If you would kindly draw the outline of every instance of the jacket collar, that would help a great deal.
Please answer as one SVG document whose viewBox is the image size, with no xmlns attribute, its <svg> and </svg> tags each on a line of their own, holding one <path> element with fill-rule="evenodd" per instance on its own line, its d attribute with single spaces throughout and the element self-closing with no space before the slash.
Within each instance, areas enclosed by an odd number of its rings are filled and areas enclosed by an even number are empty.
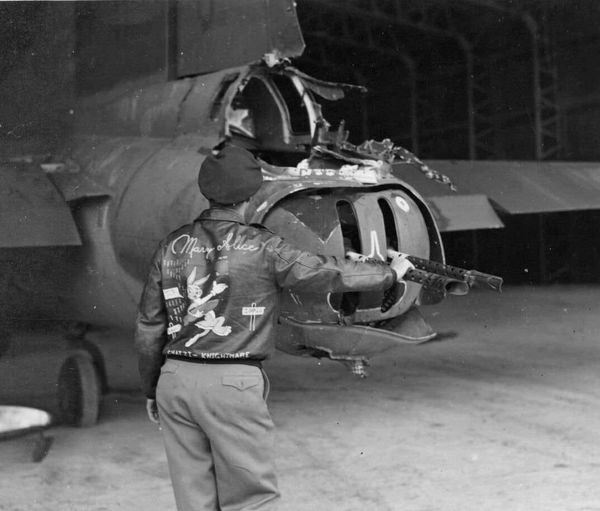
<svg viewBox="0 0 600 511">
<path fill-rule="evenodd" d="M 232 222 L 238 223 L 246 226 L 246 223 L 240 214 L 236 211 L 227 207 L 215 206 L 216 207 L 211 207 L 203 211 L 198 218 L 198 220 L 210 220 Z"/>
</svg>

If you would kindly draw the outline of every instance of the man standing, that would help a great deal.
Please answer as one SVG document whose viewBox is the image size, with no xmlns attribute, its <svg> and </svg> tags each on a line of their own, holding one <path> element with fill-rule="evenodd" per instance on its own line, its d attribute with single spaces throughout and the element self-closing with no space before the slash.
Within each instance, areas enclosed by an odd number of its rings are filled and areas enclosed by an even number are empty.
<svg viewBox="0 0 600 511">
<path fill-rule="evenodd" d="M 278 314 L 278 299 L 281 289 L 295 286 L 327 292 L 384 290 L 391 287 L 412 265 L 400 257 L 388 265 L 352 262 L 343 258 L 310 254 L 294 247 L 261 226 L 245 224 L 244 217 L 249 198 L 261 187 L 262 175 L 258 161 L 246 150 L 230 145 L 203 161 L 198 180 L 200 191 L 212 204 L 195 221 L 176 230 L 161 242 L 154 256 L 139 308 L 135 340 L 149 417 L 154 423 L 160 421 L 178 511 L 213 511 L 274 510 L 279 497 L 273 461 L 273 425 L 266 403 L 268 384 L 260 364 L 275 350 L 275 326 Z M 250 304 L 254 310 L 252 323 L 247 322 Z"/>
</svg>

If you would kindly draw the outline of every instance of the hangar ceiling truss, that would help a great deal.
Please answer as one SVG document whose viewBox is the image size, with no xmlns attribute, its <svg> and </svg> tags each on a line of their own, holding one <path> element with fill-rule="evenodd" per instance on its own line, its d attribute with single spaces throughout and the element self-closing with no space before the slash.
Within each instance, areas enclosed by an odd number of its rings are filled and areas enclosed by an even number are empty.
<svg viewBox="0 0 600 511">
<path fill-rule="evenodd" d="M 430 146 L 439 138 L 441 129 L 459 129 L 459 126 L 440 126 L 431 114 L 434 110 L 430 89 L 422 85 L 431 80 L 423 66 L 423 46 L 432 46 L 450 41 L 462 56 L 459 73 L 465 81 L 465 120 L 469 159 L 498 158 L 494 133 L 507 122 L 505 114 L 499 114 L 494 103 L 490 66 L 509 55 L 500 53 L 487 41 L 489 28 L 500 19 L 519 24 L 529 35 L 532 82 L 531 91 L 534 126 L 534 145 L 531 155 L 537 159 L 550 159 L 560 156 L 560 119 L 556 94 L 557 74 L 553 59 L 552 43 L 546 28 L 543 2 L 512 3 L 489 0 L 334 0 L 326 2 L 315 0 L 302 0 L 303 27 L 308 39 L 314 38 L 320 42 L 319 58 L 323 65 L 340 65 L 348 60 L 348 56 L 343 54 L 343 48 L 349 48 L 401 62 L 411 83 L 410 138 L 413 150 L 427 153 Z"/>
<path fill-rule="evenodd" d="M 535 127 L 535 159 L 544 160 L 560 157 L 562 148 L 561 141 L 560 111 L 558 106 L 557 93 L 557 67 L 554 59 L 555 49 L 547 20 L 551 2 L 545 1 L 538 2 L 521 0 L 519 10 L 516 4 L 491 0 L 458 0 L 476 7 L 484 7 L 489 10 L 510 16 L 522 24 L 529 33 L 531 45 L 531 52 L 533 107 Z"/>
</svg>

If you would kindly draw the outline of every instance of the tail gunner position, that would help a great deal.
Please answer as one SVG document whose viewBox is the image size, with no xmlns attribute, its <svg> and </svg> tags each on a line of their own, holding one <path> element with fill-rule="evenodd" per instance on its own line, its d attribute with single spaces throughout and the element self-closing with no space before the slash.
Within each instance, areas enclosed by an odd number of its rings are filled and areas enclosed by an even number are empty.
<svg viewBox="0 0 600 511">
<path fill-rule="evenodd" d="M 323 293 L 386 290 L 392 287 L 413 265 L 403 257 L 395 257 L 389 266 L 308 253 L 290 245 L 261 225 L 247 225 L 244 218 L 249 198 L 258 191 L 262 182 L 261 168 L 254 156 L 244 149 L 230 145 L 203 161 L 198 180 L 200 190 L 211 204 L 193 223 L 179 228 L 162 241 L 154 255 L 140 304 L 135 339 L 143 388 L 150 420 L 160 422 L 178 511 L 196 510 L 227 511 L 276 509 L 279 497 L 273 461 L 273 424 L 267 407 L 268 381 L 260 363 L 274 353 L 279 294 L 282 289 L 290 287 Z"/>
</svg>

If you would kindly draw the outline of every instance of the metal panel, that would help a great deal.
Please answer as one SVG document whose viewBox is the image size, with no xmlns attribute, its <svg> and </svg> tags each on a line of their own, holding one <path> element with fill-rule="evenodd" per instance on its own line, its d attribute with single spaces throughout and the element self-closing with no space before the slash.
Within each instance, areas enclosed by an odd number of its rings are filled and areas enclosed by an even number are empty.
<svg viewBox="0 0 600 511">
<path fill-rule="evenodd" d="M 485 195 L 476 194 L 472 195 L 455 194 L 437 197 L 426 197 L 426 200 L 431 209 L 439 229 L 443 232 L 497 228 L 501 228 L 505 226 L 494 210 Z"/>
<path fill-rule="evenodd" d="M 109 89 L 120 83 L 127 82 L 154 75 L 163 83 L 167 78 L 167 50 L 168 1 L 131 1 L 113 0 L 111 1 L 95 1 L 73 2 L 77 12 L 72 21 L 76 32 L 76 50 L 70 59 L 76 66 L 75 78 L 78 92 L 86 94 Z M 44 25 L 48 38 L 56 38 L 55 34 Z"/>
<path fill-rule="evenodd" d="M 305 47 L 296 13 L 294 0 L 207 0 L 200 2 L 181 1 L 176 3 L 177 47 L 177 73 L 179 77 L 207 73 L 259 61 L 267 53 L 274 53 L 282 57 L 293 57 L 301 55 Z"/>
<path fill-rule="evenodd" d="M 4 248 L 15 247 L 31 247 L 69 245 L 81 245 L 81 241 L 74 221 L 67 205 L 57 190 L 42 171 L 35 168 L 22 166 L 0 166 L 0 247 Z"/>
<path fill-rule="evenodd" d="M 508 214 L 523 214 L 600 209 L 600 163 L 594 162 L 503 161 L 450 161 L 439 160 L 426 162 L 433 168 L 447 175 L 456 185 L 460 195 L 482 194 L 488 196 L 496 212 Z M 397 175 L 415 187 L 425 198 L 445 196 L 452 196 L 452 192 L 443 186 L 426 179 L 416 168 L 406 165 L 399 168 Z"/>
<path fill-rule="evenodd" d="M 62 195 L 65 201 L 68 202 L 76 200 L 106 196 L 111 196 L 112 192 L 107 187 L 100 184 L 86 174 L 79 173 L 58 173 L 48 176 Z"/>
</svg>

